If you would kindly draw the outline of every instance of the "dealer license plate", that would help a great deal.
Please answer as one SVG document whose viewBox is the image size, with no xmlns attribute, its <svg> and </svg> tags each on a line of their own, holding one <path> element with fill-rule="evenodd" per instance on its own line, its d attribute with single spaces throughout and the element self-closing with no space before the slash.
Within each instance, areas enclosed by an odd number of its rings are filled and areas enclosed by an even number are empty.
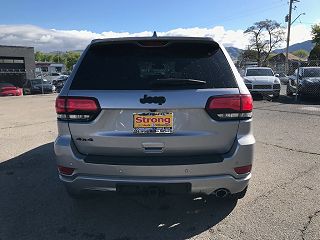
<svg viewBox="0 0 320 240">
<path fill-rule="evenodd" d="M 155 133 L 172 133 L 173 131 L 173 113 L 161 112 L 148 112 L 146 113 L 134 113 L 133 116 L 133 132 L 136 133 L 142 134 Z"/>
</svg>

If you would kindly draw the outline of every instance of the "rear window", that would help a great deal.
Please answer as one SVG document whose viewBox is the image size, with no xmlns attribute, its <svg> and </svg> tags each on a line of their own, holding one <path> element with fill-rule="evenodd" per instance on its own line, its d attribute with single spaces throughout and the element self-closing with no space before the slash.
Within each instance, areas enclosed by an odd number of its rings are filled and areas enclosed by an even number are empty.
<svg viewBox="0 0 320 240">
<path fill-rule="evenodd" d="M 246 76 L 274 76 L 273 71 L 270 69 L 247 69 Z"/>
<path fill-rule="evenodd" d="M 304 74 L 302 74 L 306 77 L 320 77 L 320 68 L 310 68 L 308 69 L 304 69 Z"/>
<path fill-rule="evenodd" d="M 233 73 L 221 49 L 212 44 L 180 43 L 173 43 L 163 47 L 142 47 L 133 43 L 131 44 L 92 45 L 86 54 L 74 78 L 70 89 L 77 90 L 141 90 L 164 89 L 190 89 L 213 88 L 236 88 L 237 86 Z M 174 84 L 154 84 L 156 80 L 167 80 L 165 81 L 190 79 L 205 82 L 201 84 Z"/>
</svg>

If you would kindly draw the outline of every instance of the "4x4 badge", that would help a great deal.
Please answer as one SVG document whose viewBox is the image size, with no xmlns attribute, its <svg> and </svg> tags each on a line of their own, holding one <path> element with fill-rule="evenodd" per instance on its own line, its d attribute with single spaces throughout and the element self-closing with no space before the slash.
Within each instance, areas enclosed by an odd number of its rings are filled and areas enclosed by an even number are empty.
<svg viewBox="0 0 320 240">
<path fill-rule="evenodd" d="M 140 103 L 144 104 L 146 103 L 150 104 L 152 103 L 156 103 L 160 105 L 161 105 L 166 102 L 166 98 L 162 96 L 157 96 L 153 97 L 145 95 L 144 96 L 143 98 L 140 98 Z"/>
</svg>

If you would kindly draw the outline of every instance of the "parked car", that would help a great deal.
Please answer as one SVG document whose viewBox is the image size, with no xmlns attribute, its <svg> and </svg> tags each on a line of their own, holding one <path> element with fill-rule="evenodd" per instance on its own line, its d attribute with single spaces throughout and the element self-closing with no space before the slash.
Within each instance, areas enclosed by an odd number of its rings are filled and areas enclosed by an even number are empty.
<svg viewBox="0 0 320 240">
<path fill-rule="evenodd" d="M 246 86 L 253 95 L 257 94 L 262 95 L 272 95 L 274 99 L 275 98 L 279 98 L 280 94 L 280 81 L 278 77 L 277 78 L 271 68 L 265 67 L 249 67 L 251 68 L 246 68 L 245 73 L 243 78 Z"/>
<path fill-rule="evenodd" d="M 287 89 L 286 92 L 287 96 L 292 96 L 294 92 L 295 94 L 296 92 L 296 88 L 297 84 L 295 83 L 298 83 L 298 94 L 300 97 L 307 96 L 316 96 L 314 97 L 320 96 L 320 67 L 302 67 L 300 68 L 295 70 L 294 75 L 290 76 L 290 79 L 287 85 Z"/>
<path fill-rule="evenodd" d="M 56 80 L 55 86 L 56 88 L 56 92 L 59 93 L 60 93 L 60 92 L 64 86 L 67 81 L 67 78 L 64 79 Z"/>
<path fill-rule="evenodd" d="M 21 96 L 22 94 L 22 89 L 13 85 L 13 84 L 5 82 L 0 82 L 0 96 Z"/>
<path fill-rule="evenodd" d="M 55 86 L 51 84 L 51 82 L 45 79 L 30 79 L 32 80 L 27 80 L 23 86 L 23 92 L 25 95 L 30 94 L 38 94 L 43 92 L 44 93 L 53 93 L 55 90 Z"/>
<path fill-rule="evenodd" d="M 63 75 L 60 73 L 52 72 L 54 73 L 51 73 L 45 76 L 46 79 L 50 81 L 52 81 L 56 80 Z"/>
<path fill-rule="evenodd" d="M 285 85 L 287 84 L 289 80 L 289 75 L 288 77 L 285 73 L 281 72 L 277 74 L 274 75 L 277 77 L 278 77 L 281 83 L 281 84 Z"/>
<path fill-rule="evenodd" d="M 56 100 L 56 111 L 59 132 L 54 145 L 60 180 L 64 183 L 70 196 L 78 198 L 86 191 L 148 192 L 157 193 L 175 192 L 211 194 L 215 196 L 242 198 L 246 192 L 251 173 L 255 140 L 251 130 L 253 99 L 224 47 L 209 38 L 167 37 L 151 38 L 126 38 L 94 40 L 86 49 L 69 79 Z"/>
<path fill-rule="evenodd" d="M 52 81 L 52 84 L 56 86 L 57 88 L 57 84 L 60 82 L 61 84 L 61 80 L 63 82 L 67 80 L 69 76 L 67 75 L 60 75 L 58 78 Z"/>
</svg>

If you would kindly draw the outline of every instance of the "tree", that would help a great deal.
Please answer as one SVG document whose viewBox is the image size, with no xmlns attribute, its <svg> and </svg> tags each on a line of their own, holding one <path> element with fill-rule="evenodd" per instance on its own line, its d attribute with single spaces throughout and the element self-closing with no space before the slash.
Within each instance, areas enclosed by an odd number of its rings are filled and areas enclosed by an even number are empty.
<svg viewBox="0 0 320 240">
<path fill-rule="evenodd" d="M 78 52 L 66 52 L 63 56 L 63 61 L 66 66 L 66 67 L 68 70 L 72 70 L 73 65 L 76 64 L 76 63 L 80 57 L 80 53 Z"/>
<path fill-rule="evenodd" d="M 298 57 L 303 59 L 308 57 L 309 56 L 309 52 L 305 50 L 301 49 L 299 50 L 295 50 L 297 51 L 292 52 L 292 54 Z"/>
<path fill-rule="evenodd" d="M 241 66 L 247 62 L 255 62 L 257 58 L 257 51 L 252 50 L 248 49 L 244 50 L 240 53 L 238 60 L 239 58 L 239 62 L 240 66 Z"/>
<path fill-rule="evenodd" d="M 311 50 L 308 60 L 311 61 L 313 60 L 320 61 L 320 44 L 316 44 L 312 50 Z"/>
<path fill-rule="evenodd" d="M 35 54 L 35 61 L 46 62 L 51 62 L 52 60 L 53 55 L 51 54 L 44 53 L 39 51 L 38 50 Z"/>
<path fill-rule="evenodd" d="M 66 65 L 67 70 L 72 70 L 73 65 L 76 64 L 76 63 L 80 57 L 80 53 L 78 52 L 70 52 L 62 53 L 60 52 L 55 54 L 49 53 L 45 53 L 37 51 L 35 54 L 35 61 L 46 62 L 62 63 Z"/>
<path fill-rule="evenodd" d="M 284 40 L 284 31 L 282 26 L 278 22 L 271 20 L 266 19 L 266 20 L 254 23 L 252 26 L 247 28 L 243 33 L 250 35 L 249 43 L 248 49 L 256 51 L 256 61 L 260 67 L 268 58 L 271 52 L 281 44 Z"/>
<path fill-rule="evenodd" d="M 320 24 L 316 24 L 312 26 L 312 40 L 316 45 L 320 45 Z"/>
<path fill-rule="evenodd" d="M 320 24 L 316 24 L 312 26 L 312 40 L 315 44 L 314 48 L 311 51 L 308 60 L 315 60 L 319 61 L 320 59 Z"/>
</svg>

